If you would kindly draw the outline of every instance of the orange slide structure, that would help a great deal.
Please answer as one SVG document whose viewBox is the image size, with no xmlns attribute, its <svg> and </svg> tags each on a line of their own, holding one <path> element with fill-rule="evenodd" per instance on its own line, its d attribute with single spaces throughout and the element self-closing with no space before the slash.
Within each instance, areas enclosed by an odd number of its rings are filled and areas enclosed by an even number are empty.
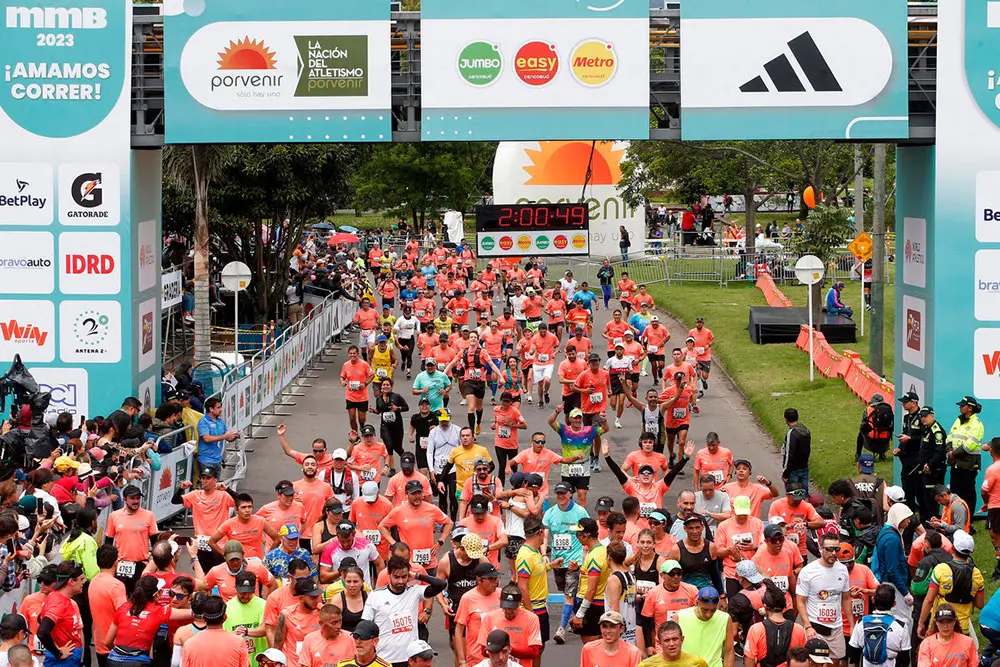
<svg viewBox="0 0 1000 667">
<path fill-rule="evenodd" d="M 885 381 L 862 361 L 856 352 L 845 350 L 842 355 L 831 347 L 821 332 L 815 330 L 813 340 L 813 352 L 816 369 L 826 378 L 842 378 L 847 385 L 866 405 L 874 393 L 880 393 L 888 404 L 895 405 L 895 389 L 893 384 Z M 795 346 L 809 354 L 809 327 L 803 324 Z"/>
<path fill-rule="evenodd" d="M 756 286 L 763 294 L 769 306 L 774 307 L 792 307 L 792 303 L 780 290 L 769 273 L 759 271 Z"/>
</svg>

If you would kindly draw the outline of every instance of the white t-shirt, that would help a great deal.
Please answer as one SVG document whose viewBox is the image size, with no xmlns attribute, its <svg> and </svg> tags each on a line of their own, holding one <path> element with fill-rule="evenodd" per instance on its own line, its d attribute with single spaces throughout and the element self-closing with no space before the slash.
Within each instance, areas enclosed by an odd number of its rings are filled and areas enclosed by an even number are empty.
<svg viewBox="0 0 1000 667">
<path fill-rule="evenodd" d="M 887 613 L 883 615 L 894 618 L 886 637 L 887 660 L 879 665 L 869 662 L 863 658 L 863 667 L 894 667 L 898 653 L 902 651 L 911 650 L 911 635 L 905 624 L 897 619 L 891 614 Z M 864 629 L 862 621 L 854 624 L 854 629 L 849 641 L 850 646 L 864 650 Z"/>
<path fill-rule="evenodd" d="M 356 538 L 355 543 L 351 549 L 344 550 L 336 539 L 332 544 L 333 548 L 327 547 L 321 555 L 320 565 L 329 566 L 334 570 L 339 570 L 341 562 L 345 557 L 351 557 L 355 559 L 363 574 L 364 582 L 371 588 L 370 570 L 369 563 L 374 562 L 379 556 L 377 546 L 367 537 L 360 539 Z"/>
<path fill-rule="evenodd" d="M 506 513 L 505 531 L 508 535 L 523 538 L 525 537 L 524 530 L 524 518 L 509 510 Z M 527 510 L 527 504 L 519 498 L 510 498 L 510 505 L 523 510 Z"/>
<path fill-rule="evenodd" d="M 616 376 L 621 377 L 621 375 L 629 372 L 632 366 L 632 358 L 628 356 L 624 356 L 620 359 L 616 356 L 612 356 L 605 361 L 604 368 L 608 370 L 612 377 Z"/>
<path fill-rule="evenodd" d="M 397 334 L 398 338 L 406 340 L 412 339 L 419 327 L 419 320 L 412 316 L 408 318 L 401 316 L 396 321 L 393 328 Z"/>
<path fill-rule="evenodd" d="M 417 584 L 406 588 L 402 594 L 396 595 L 387 587 L 378 588 L 369 594 L 362 614 L 363 619 L 375 622 L 380 628 L 377 650 L 378 657 L 390 663 L 406 662 L 408 658 L 408 646 L 410 642 L 418 640 L 418 616 L 427 586 L 422 584 Z"/>
<path fill-rule="evenodd" d="M 816 560 L 805 566 L 798 576 L 795 594 L 807 597 L 806 612 L 811 623 L 839 629 L 842 625 L 842 595 L 848 593 L 850 589 L 849 573 L 845 565 L 838 562 L 826 568 L 821 560 Z"/>
<path fill-rule="evenodd" d="M 519 296 L 515 295 L 510 297 L 509 301 L 511 306 L 513 315 L 516 320 L 524 320 L 526 318 L 523 312 L 523 303 L 526 298 L 523 294 Z"/>
<path fill-rule="evenodd" d="M 571 302 L 576 292 L 578 285 L 577 280 L 567 280 L 563 278 L 558 281 L 565 294 L 567 302 Z"/>
</svg>

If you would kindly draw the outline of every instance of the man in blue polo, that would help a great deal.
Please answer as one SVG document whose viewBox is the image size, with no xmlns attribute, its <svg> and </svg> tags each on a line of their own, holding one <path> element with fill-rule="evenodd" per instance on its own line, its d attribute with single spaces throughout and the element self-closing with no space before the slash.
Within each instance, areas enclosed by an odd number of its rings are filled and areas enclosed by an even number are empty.
<svg viewBox="0 0 1000 667">
<path fill-rule="evenodd" d="M 211 397 L 205 401 L 206 414 L 198 423 L 198 444 L 197 459 L 200 469 L 213 469 L 217 478 L 221 478 L 222 466 L 222 459 L 225 442 L 231 442 L 239 438 L 239 432 L 235 430 L 229 430 L 221 416 L 222 412 L 221 400 L 216 397 Z"/>
</svg>

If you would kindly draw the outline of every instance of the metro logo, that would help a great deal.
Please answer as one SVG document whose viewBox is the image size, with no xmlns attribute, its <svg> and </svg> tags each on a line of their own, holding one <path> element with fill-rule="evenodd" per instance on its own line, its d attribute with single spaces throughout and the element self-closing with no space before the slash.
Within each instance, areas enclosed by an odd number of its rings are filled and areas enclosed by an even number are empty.
<svg viewBox="0 0 1000 667">
<path fill-rule="evenodd" d="M 104 254 L 99 255 L 93 254 L 70 254 L 65 256 L 65 273 L 69 275 L 110 275 L 115 271 L 116 267 L 115 259 L 112 255 Z"/>
<path fill-rule="evenodd" d="M 6 322 L 0 321 L 0 336 L 5 341 L 9 343 L 28 344 L 33 344 L 39 347 L 43 347 L 48 337 L 48 333 L 41 330 L 38 326 L 31 324 L 21 324 L 17 319 L 12 319 Z"/>
</svg>

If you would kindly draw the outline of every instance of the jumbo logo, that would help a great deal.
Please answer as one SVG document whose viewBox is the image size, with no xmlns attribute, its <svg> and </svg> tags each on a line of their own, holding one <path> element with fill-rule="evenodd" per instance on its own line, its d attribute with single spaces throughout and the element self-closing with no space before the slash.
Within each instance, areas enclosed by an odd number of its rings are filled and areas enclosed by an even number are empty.
<svg viewBox="0 0 1000 667">
<path fill-rule="evenodd" d="M 539 41 L 532 41 L 522 45 L 514 57 L 514 70 L 518 77 L 525 83 L 532 86 L 543 86 L 551 82 L 556 77 L 559 67 L 559 58 L 554 45 Z"/>
<path fill-rule="evenodd" d="M 597 87 L 603 85 L 612 79 L 617 69 L 617 58 L 612 44 L 593 40 L 589 40 L 580 44 L 574 49 L 571 59 L 571 70 L 575 79 L 584 86 Z"/>
</svg>

